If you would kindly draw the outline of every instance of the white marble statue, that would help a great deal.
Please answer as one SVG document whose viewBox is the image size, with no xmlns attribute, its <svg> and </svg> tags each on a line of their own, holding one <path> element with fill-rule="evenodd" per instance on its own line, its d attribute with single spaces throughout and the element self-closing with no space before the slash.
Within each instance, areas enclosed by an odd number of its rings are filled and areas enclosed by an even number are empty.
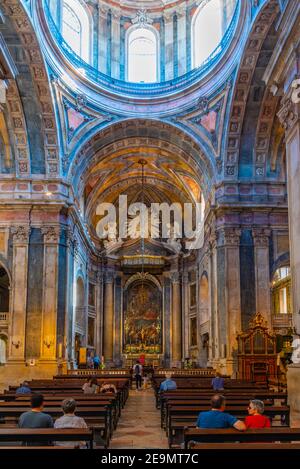
<svg viewBox="0 0 300 469">
<path fill-rule="evenodd" d="M 291 358 L 291 359 L 294 364 L 299 364 L 300 362 L 300 340 L 299 336 L 295 336 L 293 341 L 292 344 L 293 352 Z"/>
</svg>

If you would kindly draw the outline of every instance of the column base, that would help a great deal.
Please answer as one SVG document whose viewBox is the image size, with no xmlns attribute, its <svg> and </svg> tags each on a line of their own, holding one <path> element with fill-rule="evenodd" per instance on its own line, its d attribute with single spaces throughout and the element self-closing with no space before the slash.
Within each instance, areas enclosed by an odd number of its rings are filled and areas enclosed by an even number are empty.
<svg viewBox="0 0 300 469">
<path fill-rule="evenodd" d="M 292 364 L 287 367 L 288 368 L 287 373 L 287 382 L 288 404 L 290 407 L 290 426 L 294 428 L 300 428 L 300 397 L 299 393 L 300 385 L 300 364 Z"/>
</svg>

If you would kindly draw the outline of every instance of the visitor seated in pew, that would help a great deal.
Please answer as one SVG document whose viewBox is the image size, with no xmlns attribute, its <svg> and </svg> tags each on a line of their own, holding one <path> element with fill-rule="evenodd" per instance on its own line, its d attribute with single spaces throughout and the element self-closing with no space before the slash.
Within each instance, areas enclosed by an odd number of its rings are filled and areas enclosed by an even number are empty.
<svg viewBox="0 0 300 469">
<path fill-rule="evenodd" d="M 18 427 L 26 429 L 45 428 L 53 428 L 53 420 L 51 416 L 43 412 L 44 403 L 44 399 L 43 395 L 39 394 L 33 394 L 31 398 L 31 410 L 22 414 L 21 415 L 18 422 Z M 33 442 L 22 443 L 27 446 L 45 446 L 46 443 L 42 441 L 40 442 L 36 441 Z M 46 445 L 53 445 L 50 440 Z"/>
<path fill-rule="evenodd" d="M 224 379 L 219 372 L 217 372 L 215 377 L 212 379 L 211 384 L 213 388 L 214 391 L 220 391 L 224 390 Z"/>
<path fill-rule="evenodd" d="M 166 373 L 165 377 L 167 378 L 160 384 L 159 392 L 164 392 L 177 389 L 177 385 L 175 381 L 170 378 L 172 378 L 172 374 L 170 373 Z"/>
<path fill-rule="evenodd" d="M 30 389 L 28 381 L 24 381 L 16 391 L 16 395 L 20 395 L 29 394 L 31 393 L 31 387 Z"/>
<path fill-rule="evenodd" d="M 211 402 L 211 410 L 204 412 L 200 412 L 197 422 L 197 427 L 203 429 L 224 429 L 233 427 L 240 431 L 246 431 L 246 425 L 235 417 L 230 414 L 224 412 L 226 404 L 224 396 L 217 394 L 212 397 Z"/>
<path fill-rule="evenodd" d="M 99 392 L 102 393 L 112 393 L 117 394 L 117 390 L 116 386 L 112 383 L 103 383 L 100 388 Z"/>
<path fill-rule="evenodd" d="M 95 378 L 89 378 L 87 382 L 82 386 L 82 391 L 83 389 L 84 394 L 93 394 L 97 393 L 99 388 L 98 389 L 97 379 Z"/>
<path fill-rule="evenodd" d="M 62 403 L 62 408 L 64 415 L 55 421 L 54 428 L 61 429 L 66 428 L 64 429 L 71 428 L 88 428 L 86 423 L 84 419 L 75 415 L 76 405 L 76 401 L 71 398 L 67 398 Z M 56 442 L 56 445 L 61 446 L 71 447 L 78 448 L 86 448 L 86 442 L 81 442 L 63 441 L 61 442 Z"/>
<path fill-rule="evenodd" d="M 20 416 L 18 424 L 19 428 L 53 428 L 53 420 L 51 416 L 43 412 L 44 404 L 44 398 L 42 394 L 33 394 L 31 398 L 31 410 L 24 413 Z"/>
<path fill-rule="evenodd" d="M 256 400 L 251 400 L 249 404 L 248 409 L 249 416 L 247 416 L 245 420 L 245 424 L 247 428 L 267 428 L 271 427 L 270 419 L 266 416 L 263 415 L 264 409 L 264 403 L 260 400 L 254 399 Z"/>
</svg>

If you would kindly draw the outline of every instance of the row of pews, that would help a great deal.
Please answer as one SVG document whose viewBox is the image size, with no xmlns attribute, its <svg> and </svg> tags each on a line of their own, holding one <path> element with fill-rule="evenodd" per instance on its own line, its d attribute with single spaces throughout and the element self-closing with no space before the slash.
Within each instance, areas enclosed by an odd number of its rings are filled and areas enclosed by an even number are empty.
<svg viewBox="0 0 300 469">
<path fill-rule="evenodd" d="M 215 392 L 211 389 L 211 378 L 185 376 L 173 374 L 172 379 L 176 380 L 177 390 L 159 393 L 160 383 L 165 379 L 160 375 L 153 375 L 153 385 L 156 397 L 156 403 L 161 415 L 161 426 L 166 432 L 170 448 L 178 448 L 184 445 L 185 449 L 191 448 L 196 449 L 241 449 L 235 442 L 247 442 L 252 445 L 262 448 L 260 441 L 264 443 L 264 450 L 275 441 L 282 442 L 282 446 L 277 444 L 276 449 L 287 448 L 291 441 L 299 441 L 300 439 L 300 429 L 289 429 L 289 407 L 287 403 L 287 394 L 283 392 L 276 392 L 268 389 L 267 384 L 227 379 L 225 381 L 225 390 L 221 392 L 226 398 L 226 411 L 242 420 L 248 415 L 248 405 L 250 399 L 261 399 L 265 405 L 265 414 L 270 418 L 272 425 L 271 429 L 248 430 L 244 432 L 239 432 L 235 429 L 229 430 L 204 430 L 196 429 L 196 423 L 199 413 L 210 409 L 210 399 Z M 299 445 L 293 442 L 292 449 L 300 448 L 300 440 Z"/>
<path fill-rule="evenodd" d="M 4 448 L 6 443 L 24 443 L 45 442 L 45 446 L 50 441 L 86 441 L 89 448 L 98 447 L 107 448 L 118 423 L 123 408 L 128 398 L 131 379 L 130 374 L 120 377 L 102 376 L 96 377 L 99 386 L 104 383 L 113 383 L 117 389 L 117 394 L 110 393 L 90 395 L 83 393 L 82 388 L 87 376 L 62 376 L 56 377 L 52 380 L 33 380 L 29 383 L 32 391 L 43 394 L 45 399 L 44 412 L 51 415 L 54 420 L 63 415 L 61 407 L 62 401 L 67 398 L 73 398 L 77 401 L 76 415 L 83 417 L 89 429 L 19 429 L 17 426 L 20 415 L 30 409 L 30 395 L 16 396 L 16 386 L 11 386 L 0 395 L 0 449 Z M 51 445 L 47 449 L 62 448 Z"/>
</svg>

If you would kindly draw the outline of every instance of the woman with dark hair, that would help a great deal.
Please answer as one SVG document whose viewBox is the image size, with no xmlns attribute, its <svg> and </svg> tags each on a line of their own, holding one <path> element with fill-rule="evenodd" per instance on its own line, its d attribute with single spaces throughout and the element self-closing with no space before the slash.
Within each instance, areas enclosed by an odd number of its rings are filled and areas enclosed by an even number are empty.
<svg viewBox="0 0 300 469">
<path fill-rule="evenodd" d="M 98 386 L 97 379 L 95 378 L 89 378 L 87 382 L 82 386 L 82 391 L 83 389 L 84 394 L 94 394 L 98 392 Z"/>
</svg>

